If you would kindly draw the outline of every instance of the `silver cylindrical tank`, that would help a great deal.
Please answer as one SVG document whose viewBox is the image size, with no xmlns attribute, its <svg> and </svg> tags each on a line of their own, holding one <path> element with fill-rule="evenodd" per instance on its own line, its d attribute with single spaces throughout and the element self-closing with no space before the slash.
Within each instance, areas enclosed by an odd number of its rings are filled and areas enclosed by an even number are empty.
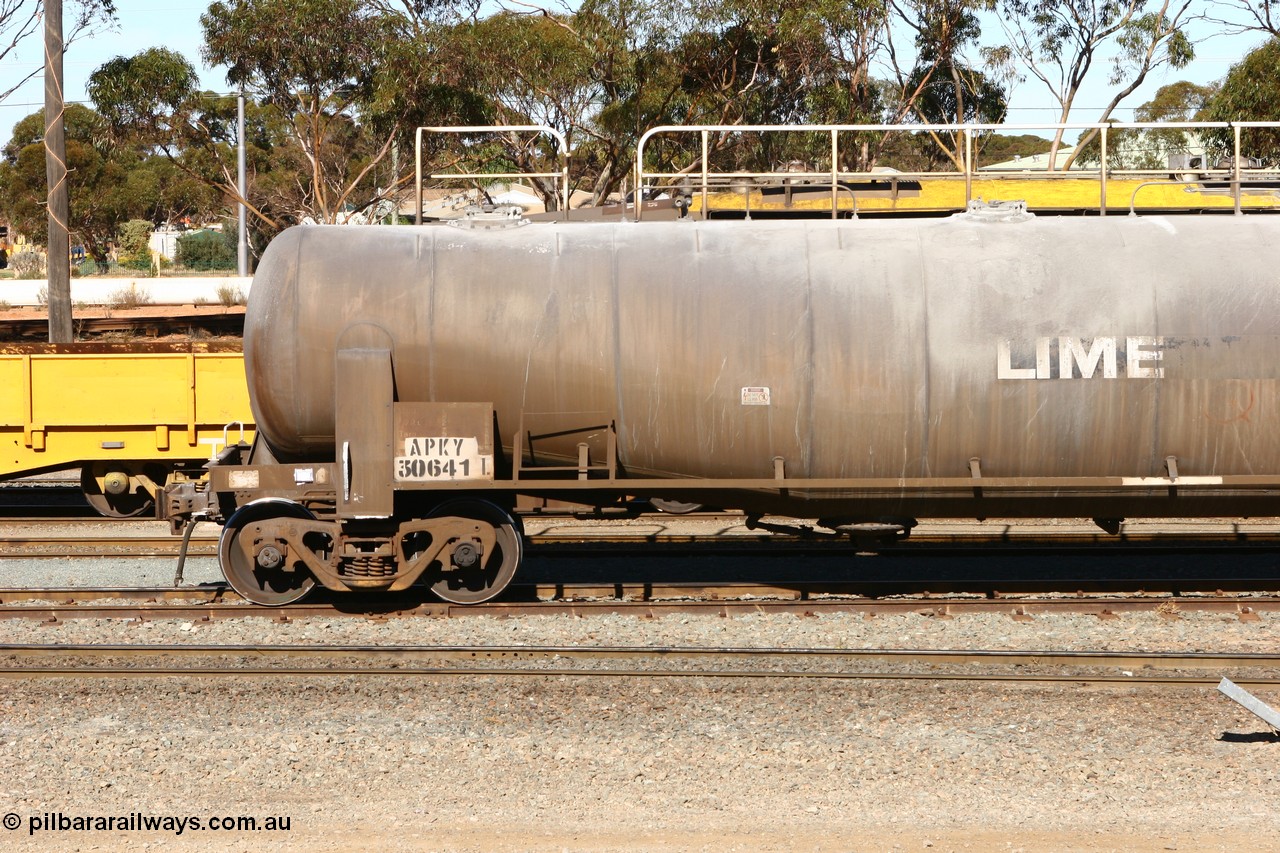
<svg viewBox="0 0 1280 853">
<path fill-rule="evenodd" d="M 374 323 L 391 334 L 398 400 L 493 402 L 506 447 L 524 414 L 605 413 L 617 419 L 621 461 L 635 473 L 715 477 L 771 477 L 774 457 L 784 458 L 788 477 L 964 477 L 974 456 L 988 477 L 1152 476 L 1163 473 L 1165 457 L 1175 456 L 1182 475 L 1280 472 L 1277 383 L 1280 359 L 1280 217 L 1037 218 L 1016 223 L 963 215 L 944 220 L 553 224 L 487 230 L 446 227 L 298 227 L 282 233 L 267 251 L 255 277 L 245 327 L 246 370 L 257 426 L 279 454 L 333 458 L 335 395 L 360 395 L 361 388 L 334 388 L 335 340 L 351 323 Z"/>
</svg>

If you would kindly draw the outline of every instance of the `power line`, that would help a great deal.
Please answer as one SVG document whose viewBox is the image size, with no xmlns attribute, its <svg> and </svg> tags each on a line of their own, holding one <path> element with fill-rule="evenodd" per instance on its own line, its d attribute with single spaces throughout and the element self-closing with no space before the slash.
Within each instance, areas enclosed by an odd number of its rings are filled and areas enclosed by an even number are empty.
<svg viewBox="0 0 1280 853">
<path fill-rule="evenodd" d="M 44 106 L 43 102 L 24 102 L 20 103 L 0 102 L 0 108 L 38 108 Z M 67 104 L 76 104 L 92 106 L 93 102 L 87 99 L 81 100 L 71 100 L 69 99 L 64 102 Z M 238 95 L 238 92 L 214 92 L 214 96 L 229 97 L 234 97 Z"/>
</svg>

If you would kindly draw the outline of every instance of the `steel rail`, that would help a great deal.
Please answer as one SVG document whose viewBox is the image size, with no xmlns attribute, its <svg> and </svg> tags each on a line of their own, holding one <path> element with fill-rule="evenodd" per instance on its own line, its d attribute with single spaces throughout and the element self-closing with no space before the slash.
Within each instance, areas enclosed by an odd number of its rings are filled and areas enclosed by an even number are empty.
<svg viewBox="0 0 1280 853">
<path fill-rule="evenodd" d="M 971 577 L 965 585 L 992 590 L 985 593 L 926 590 L 885 600 L 857 591 L 872 586 L 884 586 L 883 582 L 802 581 L 702 582 L 695 581 L 555 582 L 515 582 L 510 586 L 511 596 L 487 605 L 496 608 L 522 606 L 533 597 L 546 604 L 564 600 L 612 598 L 650 602 L 666 598 L 685 599 L 696 597 L 716 597 L 716 603 L 767 596 L 797 598 L 817 603 L 828 600 L 813 596 L 847 596 L 873 603 L 909 606 L 981 605 L 1002 602 L 1042 607 L 1071 606 L 1087 603 L 1118 607 L 1162 604 L 1191 607 L 1201 603 L 1207 607 L 1244 604 L 1280 607 L 1280 597 L 1252 591 L 1248 594 L 1227 595 L 1225 590 L 1192 596 L 1138 590 L 1125 597 L 1113 592 L 1086 594 L 1079 586 L 1093 581 L 1064 578 L 1053 582 L 1059 589 L 1034 592 L 996 588 L 1010 580 L 990 581 Z M 72 603 L 106 599 L 141 601 L 201 600 L 207 603 L 237 603 L 244 599 L 224 582 L 177 587 L 0 587 L 0 606 L 35 600 Z M 319 589 L 314 595 L 324 602 L 435 603 L 423 589 L 399 593 L 340 593 L 325 599 L 325 591 Z M 486 605 L 462 605 L 471 610 Z M 287 612 L 287 605 L 272 612 Z"/>
<path fill-rule="evenodd" d="M 782 679 L 955 682 L 1096 685 L 1139 685 L 1181 687 L 1217 687 L 1221 677 L 1132 676 L 936 673 L 832 672 L 711 670 L 699 671 L 657 670 L 593 670 L 482 668 L 209 668 L 205 667 L 132 669 L 124 668 L 57 667 L 24 669 L 0 667 L 0 679 L 86 678 L 229 677 L 238 678 L 323 677 L 355 676 L 360 677 L 520 677 L 667 678 Z M 1242 678 L 1232 679 L 1236 685 L 1257 688 L 1280 687 L 1280 679 Z"/>
<path fill-rule="evenodd" d="M 792 589 L 792 599 L 644 598 L 638 588 L 636 599 L 503 601 L 472 605 L 458 605 L 403 596 L 335 597 L 331 602 L 303 602 L 273 609 L 248 604 L 221 590 L 183 590 L 143 591 L 158 599 L 188 599 L 211 595 L 201 602 L 98 603 L 95 598 L 130 597 L 125 591 L 75 591 L 69 596 L 39 591 L 0 590 L 0 619 L 29 619 L 52 625 L 71 619 L 114 619 L 140 622 L 162 619 L 184 619 L 200 624 L 226 618 L 256 618 L 285 622 L 303 618 L 427 618 L 542 616 L 586 617 L 615 614 L 652 618 L 675 614 L 730 616 L 767 613 L 812 616 L 820 614 L 851 613 L 879 615 L 908 613 L 942 619 L 970 613 L 1003 614 L 1021 622 L 1052 614 L 1092 615 L 1102 619 L 1119 618 L 1121 614 L 1156 612 L 1167 618 L 1178 618 L 1179 613 L 1206 612 L 1233 616 L 1246 623 L 1260 620 L 1260 613 L 1280 612 L 1280 597 L 1151 597 L 997 598 L 912 597 L 891 599 L 849 598 L 808 598 Z M 74 603 L 12 603 L 38 598 L 75 599 Z M 537 587 L 539 594 L 563 593 L 563 588 Z M 697 591 L 693 584 L 680 590 L 690 597 Z M 598 591 L 612 596 L 618 590 L 604 587 Z"/>
<path fill-rule="evenodd" d="M 984 533 L 924 532 L 880 546 L 876 542 L 858 543 L 862 550 L 877 547 L 899 553 L 946 549 L 1059 550 L 1091 548 L 1099 549 L 1152 550 L 1168 549 L 1233 550 L 1273 548 L 1280 544 L 1280 531 L 1133 532 L 1120 534 L 1019 532 L 1000 530 Z M 593 548 L 615 551 L 621 546 L 634 546 L 647 551 L 657 547 L 687 546 L 703 553 L 714 550 L 771 549 L 849 551 L 853 548 L 847 535 L 817 533 L 812 536 L 759 532 L 672 533 L 660 532 L 578 531 L 527 534 L 526 543 L 538 554 L 568 548 L 581 552 Z M 179 537 L 111 535 L 91 536 L 25 536 L 0 534 L 0 560 L 36 557 L 177 557 L 181 548 Z M 189 556 L 216 556 L 218 536 L 196 535 L 190 541 Z"/>
<path fill-rule="evenodd" d="M 50 657 L 196 657 L 239 656 L 247 660 L 313 658 L 370 658 L 455 660 L 498 659 L 656 660 L 797 659 L 839 660 L 854 664 L 999 665 L 1010 666 L 1119 668 L 1187 670 L 1266 669 L 1280 668 L 1280 655 L 1253 654 L 958 650 L 702 647 L 420 646 L 240 646 L 8 644 L 0 647 L 0 654 L 16 659 Z M 1220 673 L 1212 676 L 1027 672 L 1007 673 L 878 671 L 874 670 L 666 669 L 659 668 L 593 669 L 518 667 L 391 667 L 384 666 L 276 667 L 233 665 L 177 667 L 59 666 L 3 667 L 0 677 L 14 678 L 85 677 L 139 678 L 169 676 L 218 677 L 342 676 L 641 677 L 787 678 L 869 680 L 1212 686 L 1220 682 Z M 1280 686 L 1280 677 L 1239 676 L 1235 683 L 1252 686 Z"/>
<path fill-rule="evenodd" d="M 686 659 L 727 658 L 821 658 L 865 662 L 895 662 L 943 664 L 999 663 L 1022 666 L 1103 666 L 1176 669 L 1201 669 L 1259 667 L 1280 668 L 1280 652 L 1188 652 L 1065 650 L 945 649 L 725 646 L 440 645 L 315 644 L 311 645 L 253 644 L 122 644 L 0 643 L 0 656 L 31 657 L 62 656 L 129 657 L 237 655 L 263 659 L 309 657 L 328 658 L 363 657 L 401 659 L 473 660 L 478 658 L 521 659 L 543 658 L 588 660 L 650 658 Z"/>
</svg>

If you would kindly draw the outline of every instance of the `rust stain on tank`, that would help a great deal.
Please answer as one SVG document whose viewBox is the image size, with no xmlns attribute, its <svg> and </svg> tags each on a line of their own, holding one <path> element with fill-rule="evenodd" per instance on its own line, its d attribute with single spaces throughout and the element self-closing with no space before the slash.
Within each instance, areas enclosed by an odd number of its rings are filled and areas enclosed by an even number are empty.
<svg viewBox="0 0 1280 853">
<path fill-rule="evenodd" d="M 1253 409 L 1256 403 L 1256 399 L 1253 389 L 1248 389 L 1248 402 L 1244 405 L 1236 404 L 1238 412 L 1228 417 L 1224 418 L 1217 417 L 1206 410 L 1202 412 L 1205 418 L 1210 421 L 1217 424 L 1222 425 L 1239 422 L 1251 422 L 1250 417 L 1250 413 Z"/>
</svg>

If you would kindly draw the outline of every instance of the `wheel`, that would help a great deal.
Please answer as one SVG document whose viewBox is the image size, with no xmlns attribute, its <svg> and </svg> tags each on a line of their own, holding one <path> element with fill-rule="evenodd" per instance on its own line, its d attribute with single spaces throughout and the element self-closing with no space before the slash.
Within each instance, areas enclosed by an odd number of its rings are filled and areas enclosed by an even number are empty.
<svg viewBox="0 0 1280 853">
<path fill-rule="evenodd" d="M 664 513 L 679 515 L 688 514 L 702 509 L 703 503 L 684 502 L 657 498 L 652 498 L 648 501 L 654 508 Z"/>
<path fill-rule="evenodd" d="M 427 576 L 426 581 L 435 595 L 447 602 L 459 604 L 475 604 L 485 602 L 499 595 L 510 583 L 521 561 L 523 553 L 523 537 L 512 517 L 497 505 L 484 500 L 463 499 L 444 503 L 433 510 L 428 517 L 454 517 L 465 518 L 488 524 L 494 528 L 496 539 L 493 553 L 480 555 L 469 569 L 456 566 L 461 552 L 463 559 L 474 554 L 464 549 L 452 550 L 454 566 L 437 577 Z"/>
<path fill-rule="evenodd" d="M 218 549 L 219 566 L 228 584 L 248 601 L 265 606 L 281 606 L 295 602 L 307 595 L 315 585 L 315 579 L 306 570 L 285 571 L 281 565 L 266 569 L 260 563 L 253 532 L 246 529 L 258 522 L 280 518 L 315 519 L 310 512 L 298 504 L 279 499 L 266 499 L 247 504 L 238 509 L 226 522 L 220 537 Z"/>
<path fill-rule="evenodd" d="M 131 477 L 135 471 L 126 463 L 94 462 L 81 468 L 81 486 L 83 495 L 87 503 L 102 516 L 112 518 L 133 518 L 153 510 L 155 505 L 151 494 L 144 489 L 129 491 Z"/>
<path fill-rule="evenodd" d="M 916 523 L 915 519 L 884 519 L 874 522 L 861 522 L 841 524 L 833 528 L 838 532 L 849 535 L 851 541 L 860 548 L 872 548 L 878 546 L 889 545 L 907 539 Z"/>
</svg>

